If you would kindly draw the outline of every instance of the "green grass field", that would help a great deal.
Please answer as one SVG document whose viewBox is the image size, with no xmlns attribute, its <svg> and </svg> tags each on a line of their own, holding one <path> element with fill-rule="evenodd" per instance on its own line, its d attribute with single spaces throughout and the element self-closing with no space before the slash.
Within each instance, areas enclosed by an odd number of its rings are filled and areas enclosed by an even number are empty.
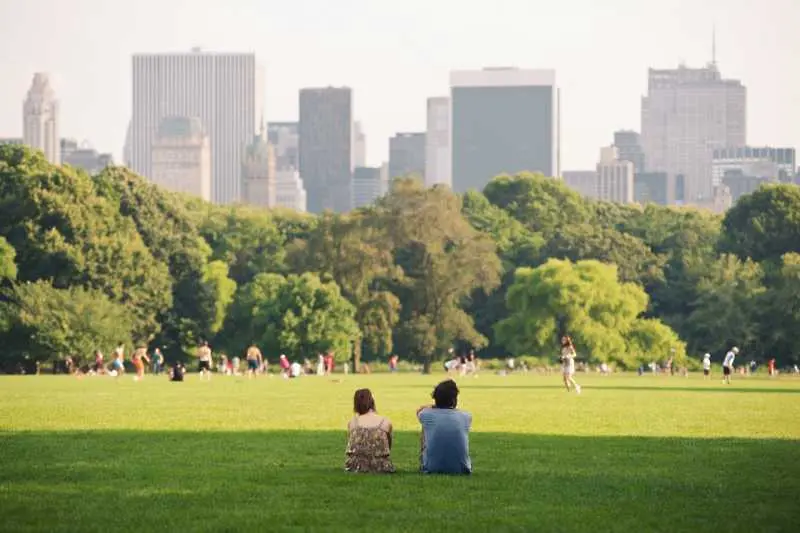
<svg viewBox="0 0 800 533">
<path fill-rule="evenodd" d="M 293 380 L 215 376 L 209 384 L 192 374 L 185 383 L 169 383 L 164 377 L 135 382 L 131 378 L 1 377 L 0 386 L 0 530 L 5 531 L 457 531 L 668 531 L 797 531 L 800 525 L 800 379 L 737 378 L 731 387 L 700 377 L 578 376 L 584 385 L 583 395 L 565 394 L 557 376 L 485 376 L 459 379 L 461 407 L 474 413 L 471 449 L 475 475 L 463 478 L 418 475 L 418 428 L 413 411 L 430 400 L 430 391 L 443 376 L 377 375 Z M 396 432 L 393 459 L 400 473 L 389 476 L 354 475 L 342 472 L 346 432 L 354 388 L 371 387 L 380 412 L 392 418 Z"/>
</svg>

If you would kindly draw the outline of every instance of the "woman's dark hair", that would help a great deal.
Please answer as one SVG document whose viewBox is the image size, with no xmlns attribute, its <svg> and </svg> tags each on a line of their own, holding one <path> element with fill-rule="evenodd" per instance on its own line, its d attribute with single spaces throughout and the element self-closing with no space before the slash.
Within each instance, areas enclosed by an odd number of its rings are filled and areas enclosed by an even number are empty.
<svg viewBox="0 0 800 533">
<path fill-rule="evenodd" d="M 562 340 L 561 344 L 563 348 L 564 347 L 573 346 L 573 343 L 571 337 L 567 335 L 562 336 Z"/>
<path fill-rule="evenodd" d="M 354 395 L 354 410 L 357 414 L 362 415 L 367 413 L 371 410 L 376 410 L 374 398 L 370 390 L 368 389 L 358 389 Z"/>
<path fill-rule="evenodd" d="M 432 396 L 434 400 L 436 408 L 451 409 L 456 408 L 459 391 L 455 382 L 451 379 L 442 382 L 437 385 L 434 390 Z"/>
</svg>

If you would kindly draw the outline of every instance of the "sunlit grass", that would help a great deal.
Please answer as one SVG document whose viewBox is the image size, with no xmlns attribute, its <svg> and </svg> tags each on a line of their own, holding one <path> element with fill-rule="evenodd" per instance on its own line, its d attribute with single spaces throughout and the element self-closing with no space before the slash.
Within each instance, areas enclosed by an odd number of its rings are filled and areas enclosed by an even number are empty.
<svg viewBox="0 0 800 533">
<path fill-rule="evenodd" d="M 292 380 L 215 376 L 209 384 L 190 374 L 183 384 L 149 376 L 141 383 L 130 378 L 0 377 L 0 506 L 6 531 L 218 530 L 413 531 L 433 530 L 492 531 L 793 531 L 797 521 L 791 494 L 800 494 L 800 379 L 738 378 L 731 387 L 700 377 L 578 376 L 585 388 L 581 396 L 564 392 L 557 376 L 486 376 L 459 379 L 461 406 L 474 414 L 471 450 L 476 473 L 470 478 L 430 478 L 417 475 L 418 429 L 413 410 L 430 401 L 431 388 L 444 376 L 374 375 Z M 392 418 L 397 432 L 393 458 L 401 473 L 388 477 L 355 476 L 342 473 L 345 433 L 354 388 L 371 387 L 381 412 Z"/>
</svg>

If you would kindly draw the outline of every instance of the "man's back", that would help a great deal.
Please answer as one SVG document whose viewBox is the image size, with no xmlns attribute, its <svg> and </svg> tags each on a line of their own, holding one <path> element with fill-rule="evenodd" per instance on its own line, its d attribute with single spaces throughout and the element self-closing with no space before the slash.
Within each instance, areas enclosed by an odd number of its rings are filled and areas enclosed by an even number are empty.
<svg viewBox="0 0 800 533">
<path fill-rule="evenodd" d="M 425 408 L 419 414 L 419 419 L 422 426 L 425 445 L 423 456 L 423 472 L 430 473 L 465 474 L 471 472 L 471 461 L 469 456 L 468 433 L 471 427 L 472 418 L 470 413 L 453 409 Z"/>
</svg>

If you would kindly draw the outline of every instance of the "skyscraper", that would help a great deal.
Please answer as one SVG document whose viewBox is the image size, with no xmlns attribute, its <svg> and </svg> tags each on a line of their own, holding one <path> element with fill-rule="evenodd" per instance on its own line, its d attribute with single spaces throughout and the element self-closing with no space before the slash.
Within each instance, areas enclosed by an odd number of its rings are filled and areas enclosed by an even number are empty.
<svg viewBox="0 0 800 533">
<path fill-rule="evenodd" d="M 714 149 L 712 157 L 712 181 L 715 186 L 720 185 L 726 174 L 731 171 L 740 171 L 745 175 L 750 175 L 775 178 L 783 182 L 792 182 L 796 167 L 796 152 L 794 148 L 755 147 L 746 146 L 732 148 Z M 764 173 L 764 169 L 772 167 L 771 177 Z"/>
<path fill-rule="evenodd" d="M 514 68 L 490 68 L 478 71 L 457 71 L 451 73 L 451 134 L 453 191 L 461 193 L 473 189 L 481 190 L 497 174 L 526 171 L 540 172 L 548 176 L 560 175 L 558 130 L 559 126 L 559 105 L 558 90 L 555 85 L 555 70 L 522 70 Z"/>
<path fill-rule="evenodd" d="M 299 168 L 307 193 L 308 212 L 319 213 L 325 210 L 331 210 L 335 212 L 345 212 L 350 210 L 352 202 L 353 140 L 352 92 L 350 88 L 328 88 L 303 88 L 299 95 Z"/>
<path fill-rule="evenodd" d="M 27 145 L 42 151 L 49 162 L 57 165 L 61 165 L 61 158 L 59 128 L 59 105 L 46 73 L 35 73 L 23 105 L 23 142 Z"/>
<path fill-rule="evenodd" d="M 562 177 L 564 184 L 576 191 L 583 196 L 590 199 L 596 199 L 598 192 L 598 174 L 596 170 L 588 171 L 564 171 Z"/>
<path fill-rule="evenodd" d="M 302 180 L 296 169 L 276 169 L 276 200 L 275 207 L 280 207 L 290 209 L 301 212 L 305 212 L 307 208 L 307 194 Z"/>
<path fill-rule="evenodd" d="M 171 191 L 192 195 L 209 201 L 211 197 L 211 150 L 208 136 L 204 131 L 200 118 L 166 117 L 161 121 L 150 151 L 151 159 L 151 181 Z"/>
<path fill-rule="evenodd" d="M 274 147 L 276 162 L 276 169 L 280 170 L 285 169 L 291 169 L 297 171 L 299 168 L 299 143 L 298 122 L 270 122 L 267 127 L 267 134 L 269 143 Z"/>
<path fill-rule="evenodd" d="M 645 158 L 643 149 L 641 143 L 641 137 L 638 132 L 629 130 L 619 130 L 614 133 L 614 145 L 618 151 L 619 159 L 625 161 L 629 161 L 633 163 L 635 172 L 645 172 Z"/>
<path fill-rule="evenodd" d="M 262 207 L 274 207 L 276 203 L 276 168 L 274 147 L 268 141 L 266 131 L 263 124 L 260 133 L 254 137 L 252 143 L 247 147 L 242 167 L 243 202 L 247 204 Z"/>
<path fill-rule="evenodd" d="M 450 97 L 432 97 L 427 100 L 427 120 L 425 158 L 425 186 L 430 187 L 437 184 L 443 184 L 452 187 L 451 175 L 450 124 Z"/>
<path fill-rule="evenodd" d="M 425 151 L 426 147 L 426 133 L 398 133 L 389 140 L 389 169 L 390 179 L 414 175 L 424 180 L 426 157 Z"/>
<path fill-rule="evenodd" d="M 381 167 L 357 167 L 354 169 L 353 182 L 353 207 L 358 208 L 368 206 L 374 203 L 381 195 L 382 185 L 381 181 L 382 177 L 382 171 Z"/>
<path fill-rule="evenodd" d="M 353 133 L 354 137 L 353 142 L 353 167 L 366 167 L 366 137 L 363 131 L 361 123 L 359 121 L 355 121 L 353 127 Z"/>
<path fill-rule="evenodd" d="M 681 66 L 677 69 L 663 70 L 649 69 L 648 95 L 642 98 L 642 139 L 648 172 L 666 172 L 674 176 L 683 175 L 685 180 L 686 202 L 692 204 L 709 200 L 713 197 L 711 163 L 712 153 L 715 148 L 744 146 L 746 142 L 746 90 L 740 81 L 723 79 L 714 62 L 703 68 L 695 69 Z"/>
<path fill-rule="evenodd" d="M 232 203 L 241 200 L 241 166 L 246 148 L 257 129 L 262 110 L 262 77 L 254 54 L 240 53 L 207 53 L 195 48 L 191 53 L 134 55 L 133 60 L 133 111 L 129 144 L 129 165 L 134 171 L 151 178 L 150 151 L 161 120 L 168 116 L 198 117 L 210 139 L 212 171 L 212 200 L 216 203 Z"/>
<path fill-rule="evenodd" d="M 600 159 L 597 165 L 597 199 L 602 200 L 621 203 L 632 203 L 634 199 L 634 164 L 629 161 L 623 161 L 619 159 L 618 152 L 615 146 L 602 148 Z"/>
</svg>

